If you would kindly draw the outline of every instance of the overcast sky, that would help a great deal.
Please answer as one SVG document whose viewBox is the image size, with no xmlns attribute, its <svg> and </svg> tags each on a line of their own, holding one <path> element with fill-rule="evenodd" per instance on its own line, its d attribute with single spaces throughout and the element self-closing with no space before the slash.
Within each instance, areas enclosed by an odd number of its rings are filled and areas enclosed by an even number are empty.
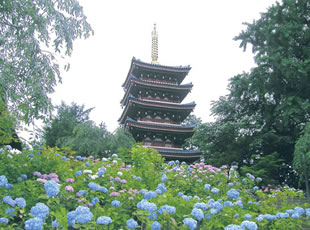
<svg viewBox="0 0 310 230">
<path fill-rule="evenodd" d="M 240 42 L 232 40 L 245 28 L 242 22 L 251 22 L 255 19 L 259 19 L 261 12 L 265 12 L 276 1 L 272 0 L 195 0 L 191 1 L 175 0 L 159 0 L 155 1 L 141 0 L 108 1 L 96 0 L 79 0 L 95 32 L 94 36 L 86 40 L 80 40 L 74 43 L 73 54 L 69 60 L 71 67 L 70 71 L 63 73 L 63 84 L 56 86 L 56 92 L 51 95 L 54 104 L 60 104 L 61 99 L 68 104 L 75 102 L 80 105 L 84 104 L 86 108 L 95 107 L 89 117 L 98 124 L 102 121 L 106 123 L 109 131 L 114 131 L 118 126 L 118 119 L 122 112 L 120 105 L 124 92 L 121 86 L 125 79 L 129 70 L 131 60 L 133 56 L 145 62 L 151 62 L 151 33 L 155 22 L 159 36 L 159 56 L 158 61 L 163 65 L 179 66 L 190 65 L 192 69 L 183 83 L 193 82 L 194 87 L 183 103 L 195 101 L 197 105 L 194 111 L 195 115 L 201 118 L 205 122 L 214 120 L 210 115 L 210 103 L 227 93 L 228 79 L 237 74 L 248 71 L 254 66 L 253 55 L 250 51 L 244 52 L 239 46 Z"/>
</svg>

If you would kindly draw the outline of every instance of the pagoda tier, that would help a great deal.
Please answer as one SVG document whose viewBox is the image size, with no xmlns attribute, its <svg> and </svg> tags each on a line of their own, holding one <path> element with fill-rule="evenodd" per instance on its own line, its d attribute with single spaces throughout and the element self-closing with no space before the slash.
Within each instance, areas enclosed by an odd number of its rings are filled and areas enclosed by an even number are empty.
<svg viewBox="0 0 310 230">
<path fill-rule="evenodd" d="M 149 99 L 139 99 L 134 97 L 130 95 L 127 100 L 127 103 L 120 119 L 119 120 L 120 123 L 123 124 L 126 118 L 129 117 L 138 120 L 143 121 L 151 121 L 159 123 L 167 123 L 178 124 L 184 120 L 192 111 L 196 105 L 194 102 L 185 104 L 165 103 L 161 101 L 156 101 L 152 99 L 148 100 Z"/>
<path fill-rule="evenodd" d="M 194 133 L 194 126 L 181 125 L 185 118 L 192 112 L 196 105 L 194 102 L 182 104 L 181 103 L 191 90 L 193 86 L 191 83 L 187 84 L 181 84 L 184 79 L 191 69 L 189 66 L 183 67 L 181 66 L 177 67 L 165 66 L 157 64 L 149 64 L 133 58 L 131 64 L 129 72 L 123 86 L 125 94 L 121 101 L 122 106 L 124 109 L 122 114 L 118 121 L 129 130 L 137 142 L 141 142 L 143 146 L 154 148 L 164 157 L 168 160 L 179 160 L 191 162 L 199 159 L 201 154 L 198 150 L 186 150 L 182 148 L 186 139 L 191 137 Z"/>
<path fill-rule="evenodd" d="M 141 142 L 145 145 L 148 146 L 172 148 L 182 150 L 182 146 L 184 143 L 185 139 L 190 138 L 194 133 L 194 129 L 195 125 L 178 125 L 157 123 L 153 122 L 137 121 L 130 118 L 127 118 L 125 122 L 125 127 L 127 127 L 137 142 Z"/>
<path fill-rule="evenodd" d="M 171 84 L 148 80 L 141 80 L 132 75 L 131 74 L 128 83 L 124 89 L 126 92 L 120 103 L 124 106 L 126 103 L 126 99 L 131 93 L 134 97 L 147 99 L 148 98 L 154 98 L 158 101 L 177 103 L 181 103 L 183 100 L 191 90 L 193 86 L 191 83 L 180 85 Z"/>
<path fill-rule="evenodd" d="M 132 75 L 133 75 L 139 79 L 149 81 L 155 81 L 159 83 L 164 83 L 180 85 L 189 72 L 191 68 L 190 66 L 179 66 L 177 67 L 165 66 L 157 64 L 151 64 L 143 62 L 133 57 L 131 63 L 130 69 L 129 71 L 126 79 L 122 86 L 122 87 L 127 88 L 126 85 L 129 84 L 131 74 Z"/>
</svg>

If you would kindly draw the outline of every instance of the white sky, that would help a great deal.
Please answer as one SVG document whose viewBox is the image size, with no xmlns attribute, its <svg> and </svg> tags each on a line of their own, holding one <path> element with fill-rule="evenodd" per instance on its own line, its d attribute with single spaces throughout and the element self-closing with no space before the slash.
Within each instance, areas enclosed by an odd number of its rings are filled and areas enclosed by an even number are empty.
<svg viewBox="0 0 310 230">
<path fill-rule="evenodd" d="M 73 55 L 69 60 L 72 68 L 67 72 L 63 72 L 63 84 L 56 86 L 56 92 L 51 95 L 54 104 L 60 104 L 61 100 L 69 104 L 73 102 L 84 104 L 86 108 L 95 107 L 89 117 L 98 124 L 102 121 L 106 123 L 109 130 L 114 131 L 118 126 L 118 119 L 122 112 L 120 105 L 124 92 L 121 86 L 125 79 L 129 70 L 131 60 L 133 56 L 145 62 L 151 62 L 151 32 L 156 21 L 159 38 L 159 64 L 176 66 L 183 65 L 190 65 L 192 69 L 183 83 L 193 82 L 194 86 L 192 91 L 183 102 L 195 101 L 197 105 L 194 111 L 195 115 L 201 118 L 205 122 L 214 120 L 210 115 L 210 104 L 212 100 L 216 100 L 227 93 L 228 79 L 244 71 L 249 71 L 254 65 L 253 56 L 249 49 L 246 53 L 239 47 L 240 41 L 233 41 L 233 37 L 237 36 L 245 27 L 241 22 L 250 22 L 260 17 L 260 12 L 265 12 L 267 8 L 273 4 L 276 0 L 194 0 L 190 1 L 180 0 L 159 0 L 155 1 L 143 0 L 116 0 L 112 1 L 94 0 L 80 0 L 89 21 L 95 31 L 95 35 L 86 40 L 79 40 L 74 43 Z"/>
</svg>

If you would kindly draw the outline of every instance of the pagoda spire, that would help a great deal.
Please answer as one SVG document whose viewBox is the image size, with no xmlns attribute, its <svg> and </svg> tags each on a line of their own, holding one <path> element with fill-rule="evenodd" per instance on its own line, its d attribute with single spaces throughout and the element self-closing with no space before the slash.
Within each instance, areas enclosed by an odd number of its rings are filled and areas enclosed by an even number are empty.
<svg viewBox="0 0 310 230">
<path fill-rule="evenodd" d="M 154 28 L 152 32 L 152 62 L 150 63 L 155 64 L 159 64 L 158 59 L 158 34 L 156 30 L 156 23 L 154 23 Z"/>
</svg>

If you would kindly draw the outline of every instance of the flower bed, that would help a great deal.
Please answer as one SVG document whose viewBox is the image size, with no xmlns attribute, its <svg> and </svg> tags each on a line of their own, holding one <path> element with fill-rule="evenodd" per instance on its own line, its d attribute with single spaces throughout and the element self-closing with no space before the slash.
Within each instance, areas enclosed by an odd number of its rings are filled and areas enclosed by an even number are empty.
<svg viewBox="0 0 310 230">
<path fill-rule="evenodd" d="M 9 147 L 0 151 L 1 164 L 0 169 L 0 229 L 24 229 L 28 230 L 49 229 L 197 229 L 302 229 L 303 223 L 310 220 L 310 205 L 306 204 L 297 206 L 288 200 L 298 197 L 303 197 L 303 193 L 287 187 L 280 187 L 274 190 L 260 190 L 260 178 L 255 178 L 251 175 L 242 178 L 225 166 L 218 168 L 202 163 L 188 165 L 184 163 L 174 162 L 163 163 L 163 159 L 154 151 L 140 146 L 134 146 L 130 153 L 131 164 L 126 164 L 116 154 L 108 159 L 97 159 L 74 156 L 69 152 L 52 149 L 42 149 L 26 150 L 19 154 L 13 154 Z M 281 208 L 273 205 L 281 200 Z"/>
</svg>

